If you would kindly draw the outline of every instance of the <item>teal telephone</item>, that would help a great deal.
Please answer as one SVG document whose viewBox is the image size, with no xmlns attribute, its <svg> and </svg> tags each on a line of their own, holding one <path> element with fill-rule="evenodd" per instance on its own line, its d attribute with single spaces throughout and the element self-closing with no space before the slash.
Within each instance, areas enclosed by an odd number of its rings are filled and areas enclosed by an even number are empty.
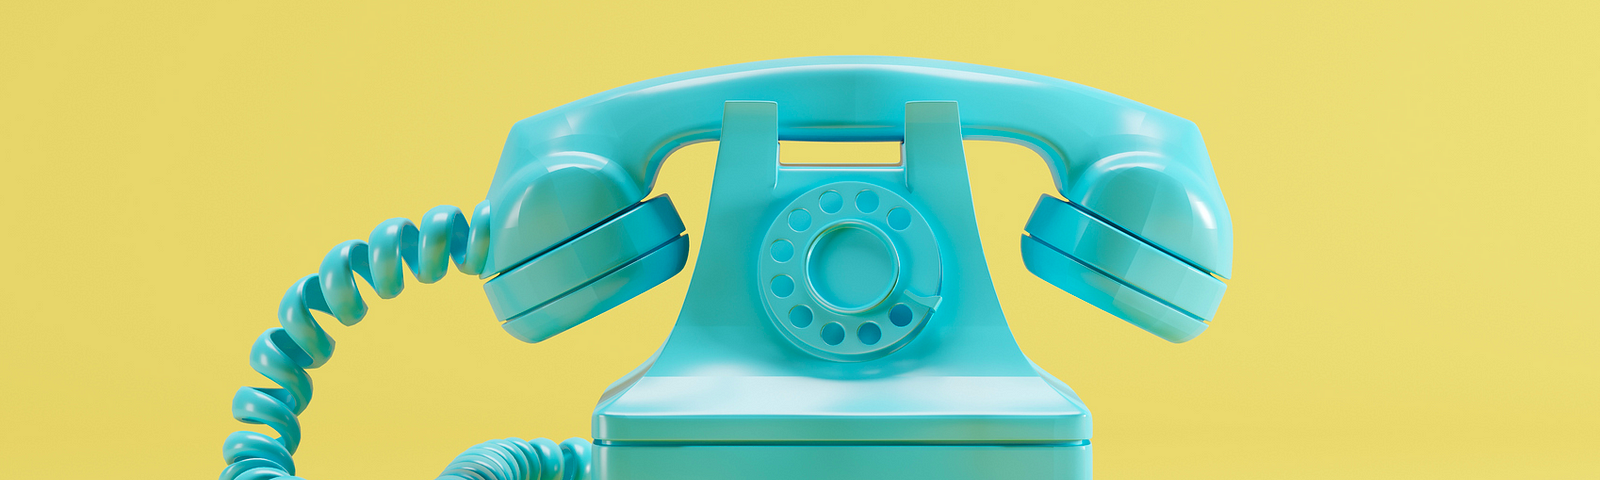
<svg viewBox="0 0 1600 480">
<path fill-rule="evenodd" d="M 468 215 L 453 207 L 437 207 L 416 223 L 400 218 L 379 224 L 368 241 L 345 241 L 326 256 L 318 272 L 293 284 L 280 307 L 281 326 L 262 333 L 251 351 L 251 365 L 282 388 L 240 388 L 233 401 L 235 419 L 272 427 L 281 437 L 238 431 L 225 441 L 226 479 L 289 478 L 300 437 L 298 417 L 312 397 L 308 370 L 328 361 L 335 343 L 311 316 L 314 309 L 353 326 L 367 311 L 354 282 L 359 275 L 384 299 L 401 293 L 404 269 L 425 284 L 441 279 L 452 262 L 464 273 L 481 275 L 492 309 L 506 331 L 525 342 L 544 341 L 661 283 L 683 269 L 690 243 L 667 195 L 646 198 L 665 157 L 686 144 L 720 140 L 701 254 L 676 325 L 654 356 L 603 392 L 593 415 L 593 442 L 507 439 L 481 443 L 454 459 L 441 479 L 850 479 L 1089 478 L 1090 414 L 1075 392 L 1024 357 L 1005 322 L 978 240 L 962 139 L 1000 140 L 1025 145 L 1044 158 L 1065 201 L 1042 195 L 1020 241 L 1026 268 L 1053 285 L 1166 340 L 1183 343 L 1201 333 L 1217 310 L 1232 263 L 1231 220 L 1197 128 L 1186 120 L 1116 96 L 1054 78 L 962 63 L 891 57 L 816 57 L 759 62 L 677 74 L 610 90 L 519 121 L 510 134 L 485 202 Z M 903 141 L 900 163 L 869 165 L 791 165 L 779 163 L 779 141 Z"/>
</svg>

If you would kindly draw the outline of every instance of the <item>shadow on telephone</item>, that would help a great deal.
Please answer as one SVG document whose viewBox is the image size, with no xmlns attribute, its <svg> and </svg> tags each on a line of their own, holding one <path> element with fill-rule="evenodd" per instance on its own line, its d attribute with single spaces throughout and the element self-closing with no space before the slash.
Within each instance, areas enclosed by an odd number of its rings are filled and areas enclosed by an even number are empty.
<svg viewBox="0 0 1600 480">
<path fill-rule="evenodd" d="M 684 304 L 670 336 L 651 358 L 604 391 L 593 414 L 593 442 L 507 439 L 482 443 L 457 456 L 440 479 L 843 479 L 1090 478 L 1090 413 L 1074 391 L 1023 356 L 1005 321 L 978 241 L 962 139 L 1002 140 L 1028 146 L 1046 161 L 1062 199 L 1043 194 L 1020 239 L 1027 269 L 1080 299 L 1173 343 L 1193 339 L 1215 314 L 1232 267 L 1232 223 L 1198 131 L 1192 122 L 1104 92 L 1041 75 L 959 63 L 894 57 L 815 57 L 748 63 L 673 75 L 613 89 L 520 121 L 512 129 L 486 198 L 469 214 L 449 206 L 432 209 L 418 222 L 398 218 L 381 223 L 367 240 L 342 242 L 325 257 L 318 272 L 293 283 L 279 308 L 280 327 L 266 330 L 251 348 L 251 366 L 281 388 L 240 388 L 233 400 L 235 419 L 270 426 L 280 438 L 242 430 L 226 438 L 224 480 L 291 477 L 300 436 L 298 417 L 312 399 L 308 370 L 328 361 L 335 344 L 310 313 L 316 310 L 352 326 L 367 312 L 355 282 L 358 275 L 383 299 L 404 289 L 403 269 L 424 284 L 439 281 L 451 265 L 481 277 L 495 315 L 509 334 L 528 343 L 549 339 L 657 285 L 683 270 L 690 244 L 680 217 L 666 194 L 647 198 L 663 160 L 678 148 L 697 142 L 720 140 L 704 236 Z M 843 165 L 779 163 L 779 141 L 902 142 L 899 163 Z"/>
</svg>

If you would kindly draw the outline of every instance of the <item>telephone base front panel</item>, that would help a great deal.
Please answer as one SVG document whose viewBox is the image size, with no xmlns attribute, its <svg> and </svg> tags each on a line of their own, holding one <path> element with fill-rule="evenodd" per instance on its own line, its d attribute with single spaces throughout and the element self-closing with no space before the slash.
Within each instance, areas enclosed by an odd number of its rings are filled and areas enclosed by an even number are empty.
<svg viewBox="0 0 1600 480">
<path fill-rule="evenodd" d="M 627 394 L 606 402 L 595 410 L 593 433 L 596 440 L 623 443 L 654 442 L 742 443 L 849 442 L 976 444 L 1041 443 L 1068 443 L 1088 440 L 1093 426 L 1088 410 L 1069 389 L 1053 387 L 1045 374 L 1025 376 L 899 376 L 875 379 L 826 379 L 796 376 L 657 376 L 644 378 L 627 387 Z"/>
<path fill-rule="evenodd" d="M 1080 442 L 1076 444 L 1039 445 L 880 445 L 858 444 L 817 445 L 665 445 L 656 446 L 596 444 L 593 451 L 596 479 L 696 480 L 715 479 L 811 480 L 881 480 L 892 479 L 947 480 L 996 479 L 1017 480 L 1084 480 L 1092 478 L 1091 444 Z"/>
</svg>

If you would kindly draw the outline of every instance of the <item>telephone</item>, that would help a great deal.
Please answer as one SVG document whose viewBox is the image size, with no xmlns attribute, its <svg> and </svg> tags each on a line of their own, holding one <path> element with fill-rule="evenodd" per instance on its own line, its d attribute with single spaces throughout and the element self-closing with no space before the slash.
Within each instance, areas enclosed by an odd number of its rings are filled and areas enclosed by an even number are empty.
<svg viewBox="0 0 1600 480">
<path fill-rule="evenodd" d="M 695 142 L 720 141 L 701 253 L 672 334 L 651 358 L 604 391 L 593 413 L 593 442 L 507 439 L 476 445 L 451 462 L 440 479 L 853 479 L 1090 478 L 1091 415 L 1075 392 L 1021 353 L 1001 313 L 976 230 L 962 139 L 1000 140 L 1025 145 L 1045 159 L 1062 199 L 1043 194 L 1020 239 L 1025 267 L 1046 281 L 1160 338 L 1181 343 L 1199 335 L 1216 313 L 1232 264 L 1232 223 L 1197 128 L 1189 121 L 1111 94 L 1050 77 L 963 63 L 908 58 L 845 56 L 762 61 L 677 74 L 609 90 L 520 121 L 513 126 L 485 200 L 469 214 L 449 206 L 432 209 L 418 222 L 398 218 L 381 223 L 366 241 L 344 241 L 325 257 L 318 272 L 293 283 L 279 309 L 280 326 L 265 331 L 252 346 L 250 365 L 281 388 L 240 388 L 232 404 L 236 420 L 270 426 L 280 437 L 239 431 L 226 438 L 224 480 L 290 478 L 301 433 L 297 418 L 312 397 L 309 370 L 327 362 L 335 343 L 310 313 L 316 310 L 352 326 L 367 313 L 354 281 L 359 275 L 383 299 L 404 289 L 403 268 L 423 284 L 440 280 L 452 262 L 463 273 L 479 275 L 496 318 L 510 335 L 534 344 L 574 327 L 672 277 L 685 266 L 689 243 L 678 213 L 666 194 L 647 198 L 665 157 Z M 900 163 L 866 165 L 780 164 L 779 141 L 902 141 Z"/>
</svg>

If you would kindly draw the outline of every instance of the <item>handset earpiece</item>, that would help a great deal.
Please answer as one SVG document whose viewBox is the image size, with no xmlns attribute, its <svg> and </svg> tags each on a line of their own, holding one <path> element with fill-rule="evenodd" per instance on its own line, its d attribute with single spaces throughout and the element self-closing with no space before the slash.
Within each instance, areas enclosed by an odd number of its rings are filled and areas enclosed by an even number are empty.
<svg viewBox="0 0 1600 480">
<path fill-rule="evenodd" d="M 689 243 L 680 218 L 669 198 L 663 195 L 634 205 L 593 227 L 532 257 L 485 283 L 484 288 L 494 312 L 507 332 L 524 342 L 536 343 L 569 329 L 612 308 L 669 279 L 683 269 L 686 263 Z"/>
<path fill-rule="evenodd" d="M 1118 228 L 1078 206 L 1046 195 L 1042 196 L 1026 227 L 1027 235 L 1022 236 L 1022 255 L 1026 267 L 1041 278 L 1083 300 L 1166 340 L 1177 343 L 1189 340 L 1202 333 L 1215 313 L 1226 287 L 1222 282 L 1154 246 Z"/>
<path fill-rule="evenodd" d="M 1231 220 L 1214 180 L 1208 181 L 1163 157 L 1128 153 L 1109 156 L 1090 166 L 1071 191 L 1076 200 L 1070 202 L 1043 195 L 1028 222 L 1022 240 L 1023 260 L 1028 269 L 1046 281 L 1091 304 L 1173 343 L 1188 341 L 1203 332 L 1215 314 L 1227 286 L 1217 278 L 1231 275 L 1232 243 Z"/>
<path fill-rule="evenodd" d="M 554 154 L 523 166 L 490 196 L 492 238 L 484 276 L 494 276 L 483 285 L 495 316 L 510 335 L 533 344 L 565 331 L 628 300 L 676 275 L 685 265 L 689 245 L 684 226 L 670 198 L 664 195 L 639 202 L 644 192 L 613 162 L 593 154 Z"/>
</svg>

